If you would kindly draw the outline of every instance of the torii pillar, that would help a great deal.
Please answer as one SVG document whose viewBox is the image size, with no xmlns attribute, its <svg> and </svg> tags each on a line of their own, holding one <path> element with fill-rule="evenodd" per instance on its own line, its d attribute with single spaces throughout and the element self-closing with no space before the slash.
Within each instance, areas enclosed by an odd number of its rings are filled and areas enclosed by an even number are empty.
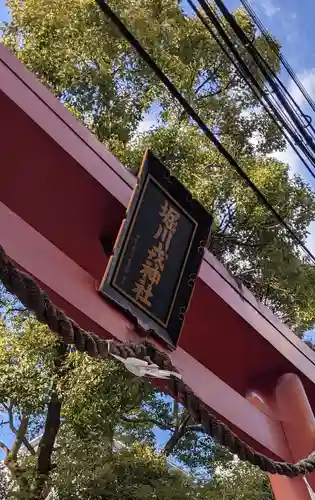
<svg viewBox="0 0 315 500">
<path fill-rule="evenodd" d="M 314 451 L 315 445 L 315 418 L 302 383 L 299 377 L 296 374 L 290 373 L 281 376 L 278 380 L 276 387 L 270 393 L 262 393 L 258 391 L 250 391 L 247 397 L 254 405 L 273 419 L 281 423 L 284 432 L 292 458 L 292 462 L 296 462 L 304 458 Z M 269 475 L 269 477 L 276 500 L 309 500 L 314 498 L 309 490 L 308 483 L 311 489 L 315 492 L 315 478 L 314 473 L 307 476 L 307 483 L 303 477 L 290 479 L 286 477 L 277 475 Z"/>
</svg>

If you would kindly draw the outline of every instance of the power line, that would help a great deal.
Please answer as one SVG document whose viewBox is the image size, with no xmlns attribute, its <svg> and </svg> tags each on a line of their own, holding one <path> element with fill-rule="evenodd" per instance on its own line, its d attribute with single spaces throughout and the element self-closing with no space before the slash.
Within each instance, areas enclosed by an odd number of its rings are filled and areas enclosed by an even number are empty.
<svg viewBox="0 0 315 500">
<path fill-rule="evenodd" d="M 315 143 L 313 139 L 306 130 L 305 124 L 300 122 L 300 120 L 292 110 L 292 105 L 288 103 L 280 88 L 281 86 L 288 92 L 270 67 L 268 63 L 260 54 L 248 38 L 246 34 L 238 24 L 233 16 L 229 11 L 221 0 L 214 0 L 217 6 L 239 40 L 247 51 L 251 56 L 266 79 L 272 90 L 279 100 L 281 105 L 286 111 L 289 117 L 293 122 L 299 133 L 307 143 L 302 146 L 304 150 L 308 148 L 310 149 L 310 155 L 307 155 L 314 165 L 315 160 L 314 156 L 315 152 Z M 197 0 L 206 14 L 208 16 L 211 9 L 206 0 Z M 302 143 L 299 138 L 298 144 L 301 148 Z M 276 84 L 277 80 L 281 84 Z"/>
<path fill-rule="evenodd" d="M 314 112 L 315 112 L 315 103 L 292 68 L 282 54 L 282 53 L 275 49 L 275 45 L 273 42 L 272 38 L 247 0 L 240 0 L 243 6 L 253 21 L 259 29 L 262 35 L 265 39 L 271 49 L 277 57 L 302 94 Z M 314 133 L 315 130 L 312 124 L 312 118 L 304 112 L 301 108 L 296 102 L 290 93 L 286 88 L 277 76 L 277 79 L 281 86 L 285 91 L 292 103 L 296 107 L 305 123 L 304 128 L 310 128 Z"/>
<path fill-rule="evenodd" d="M 305 130 L 305 124 L 302 124 L 296 116 L 292 115 L 292 105 L 287 102 L 285 97 L 282 93 L 274 80 L 273 93 L 279 97 L 280 92 L 280 102 L 285 103 L 286 115 L 277 103 L 272 104 L 270 99 L 266 99 L 266 93 L 261 89 L 261 96 L 258 96 L 264 106 L 262 95 L 265 99 L 272 110 L 275 116 L 269 114 L 276 124 L 275 115 L 287 132 L 282 131 L 286 139 L 292 148 L 296 153 L 314 179 L 315 175 L 297 149 L 297 145 L 315 168 L 315 160 L 314 156 L 315 150 L 315 143 L 309 135 L 306 145 L 303 141 L 301 135 L 305 138 L 306 131 Z M 249 51 L 248 45 L 254 51 L 259 60 L 250 52 L 251 57 L 255 60 L 265 77 L 269 77 L 269 81 L 276 77 L 269 66 L 269 72 L 266 76 L 266 69 L 261 66 L 267 66 L 267 64 L 250 42 L 244 43 L 248 38 L 238 25 L 231 14 L 227 10 L 222 2 L 215 0 L 228 22 L 243 44 L 248 53 Z M 223 31 L 226 38 L 226 42 L 230 49 L 234 50 L 238 57 L 238 65 L 244 64 L 244 62 L 226 33 L 223 27 L 208 3 L 203 0 L 197 0 L 212 23 L 216 25 L 217 29 Z M 280 80 L 278 80 L 285 91 L 290 97 L 291 101 L 295 102 L 284 86 Z M 292 130 L 292 124 L 288 123 L 288 118 L 292 120 L 296 130 Z M 243 35 L 243 38 L 236 32 L 235 25 Z M 289 132 L 293 142 L 287 137 Z M 304 118 L 306 118 L 301 109 L 298 107 Z M 228 12 L 227 16 L 224 9 Z M 253 80 L 253 75 L 250 76 Z"/>
<path fill-rule="evenodd" d="M 242 58 L 230 40 L 219 20 L 208 6 L 205 6 L 207 17 L 209 18 L 230 51 L 229 52 L 219 37 L 201 14 L 192 0 L 186 0 L 194 12 L 204 25 L 221 49 L 230 60 L 245 81 L 249 86 L 254 94 L 260 101 L 264 108 L 288 142 L 308 171 L 315 180 L 315 174 L 297 148 L 295 144 L 298 144 L 304 154 L 315 167 L 315 159 L 301 141 L 301 139 L 294 130 L 292 130 L 282 110 L 262 88 L 244 62 Z M 231 56 L 231 52 L 234 55 L 235 59 Z"/>
<path fill-rule="evenodd" d="M 258 17 L 254 10 L 249 3 L 248 0 L 241 0 L 242 4 L 256 25 L 259 29 L 271 48 L 278 57 L 287 71 L 311 107 L 315 113 L 315 102 L 309 94 L 303 85 L 301 81 L 297 76 L 292 68 L 281 52 L 276 51 L 274 45 L 268 32 L 261 21 Z"/>
<path fill-rule="evenodd" d="M 233 16 L 228 10 L 221 0 L 214 0 L 224 17 L 247 52 L 252 58 L 270 86 L 273 92 L 278 98 L 281 104 L 286 111 L 289 117 L 293 122 L 298 131 L 306 142 L 307 147 L 310 147 L 313 154 L 315 153 L 315 143 L 312 137 L 308 133 L 305 126 L 296 115 L 292 109 L 292 104 L 289 103 L 283 93 L 283 88 L 286 94 L 287 90 L 275 74 L 265 59 L 264 60 L 251 41 L 238 24 Z M 197 0 L 208 17 L 212 11 L 211 8 L 206 0 Z M 294 102 L 292 95 L 290 100 Z"/>
<path fill-rule="evenodd" d="M 269 65 L 257 49 L 255 48 L 256 52 L 260 55 L 261 60 L 266 66 L 266 68 L 269 73 L 271 77 L 279 86 L 278 90 L 284 93 L 288 98 L 291 102 L 291 104 L 287 103 L 293 111 L 293 107 L 297 109 L 302 119 L 305 120 L 305 124 L 300 124 L 305 128 L 310 128 L 314 135 L 315 129 L 312 124 L 312 120 L 311 117 L 305 114 L 299 104 L 297 103 L 281 80 L 278 76 Z M 276 55 L 280 59 L 279 53 L 275 49 L 274 45 L 271 42 L 270 37 L 265 37 L 268 44 Z M 306 92 L 301 82 L 299 80 L 299 84 L 304 90 Z M 296 80 L 298 81 L 298 78 L 294 75 Z M 247 0 L 241 0 L 243 2 Z"/>
<path fill-rule="evenodd" d="M 290 235 L 292 240 L 298 244 L 308 256 L 315 265 L 315 257 L 312 253 L 300 239 L 292 229 L 282 218 L 279 214 L 269 202 L 264 195 L 231 155 L 224 147 L 197 113 L 156 63 L 138 41 L 104 0 L 96 0 L 103 13 L 109 18 L 122 34 L 129 42 L 138 54 L 148 65 L 173 96 L 181 105 L 189 116 L 194 120 L 203 132 L 210 140 L 229 163 L 252 190 L 256 195 L 259 201 L 268 208 L 275 218 L 287 231 Z"/>
<path fill-rule="evenodd" d="M 267 31 L 264 27 L 247 0 L 241 0 L 241 2 L 247 12 L 259 29 L 270 47 L 274 53 L 283 64 L 286 69 L 292 74 L 292 78 L 299 87 L 301 91 L 307 100 L 313 101 L 300 81 L 297 77 L 292 69 L 282 55 L 275 49 L 275 45 L 272 40 Z M 305 128 L 310 127 L 315 134 L 315 128 L 313 127 L 311 117 L 305 114 L 299 105 L 294 99 L 286 87 L 282 82 L 278 76 L 270 68 L 272 77 L 277 81 L 281 88 L 288 97 L 294 107 L 297 109 L 301 116 L 305 121 Z M 314 112 L 315 110 L 315 102 L 314 104 Z M 312 106 L 311 102 L 308 103 Z M 290 68 L 289 70 L 286 68 Z"/>
</svg>

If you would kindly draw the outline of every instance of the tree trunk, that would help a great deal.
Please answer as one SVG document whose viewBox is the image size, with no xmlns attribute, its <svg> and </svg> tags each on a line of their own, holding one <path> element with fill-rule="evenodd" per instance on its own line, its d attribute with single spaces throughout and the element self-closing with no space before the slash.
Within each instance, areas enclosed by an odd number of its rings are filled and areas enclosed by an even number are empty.
<svg viewBox="0 0 315 500">
<path fill-rule="evenodd" d="M 47 413 L 44 431 L 39 444 L 38 452 L 36 476 L 33 492 L 33 496 L 32 500 L 41 500 L 45 498 L 50 489 L 48 484 L 50 473 L 52 469 L 52 465 L 51 460 L 56 438 L 60 427 L 61 408 L 62 404 L 57 391 L 57 383 L 54 381 L 51 393 L 50 400 L 48 404 Z M 63 344 L 59 344 L 56 349 L 56 356 L 54 360 L 55 370 L 56 377 L 61 377 L 63 364 L 67 353 L 66 346 Z"/>
<path fill-rule="evenodd" d="M 183 436 L 185 433 L 187 425 L 190 419 L 190 415 L 185 413 L 181 421 L 178 426 L 177 425 L 172 435 L 165 445 L 163 451 L 164 456 L 169 456 L 173 451 L 179 441 Z"/>
</svg>

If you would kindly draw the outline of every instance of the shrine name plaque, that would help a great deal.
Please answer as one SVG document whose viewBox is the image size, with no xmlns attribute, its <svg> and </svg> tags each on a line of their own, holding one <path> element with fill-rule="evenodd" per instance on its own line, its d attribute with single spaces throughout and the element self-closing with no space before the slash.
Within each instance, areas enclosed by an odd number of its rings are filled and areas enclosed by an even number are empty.
<svg viewBox="0 0 315 500">
<path fill-rule="evenodd" d="M 185 313 L 188 309 L 195 282 L 203 256 L 204 248 L 209 238 L 212 220 L 211 215 L 203 208 L 201 204 L 192 198 L 189 192 L 150 151 L 146 151 L 133 194 L 102 281 L 100 291 L 103 296 L 115 302 L 119 307 L 132 314 L 143 328 L 160 337 L 173 348 L 177 345 L 184 320 Z"/>
</svg>

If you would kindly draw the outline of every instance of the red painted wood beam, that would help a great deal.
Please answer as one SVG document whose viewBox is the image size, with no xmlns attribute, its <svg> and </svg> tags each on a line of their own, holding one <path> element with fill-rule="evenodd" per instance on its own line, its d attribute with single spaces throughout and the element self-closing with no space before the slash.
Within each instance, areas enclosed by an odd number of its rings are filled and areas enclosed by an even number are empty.
<svg viewBox="0 0 315 500">
<path fill-rule="evenodd" d="M 84 270 L 2 203 L 0 201 L 0 240 L 5 250 L 16 263 L 20 267 L 35 277 L 49 293 L 55 303 L 61 307 L 75 320 L 84 327 L 108 338 L 114 337 L 122 341 L 142 341 L 133 331 L 130 322 L 112 306 L 104 301 L 96 292 L 96 281 Z M 213 411 L 249 443 L 270 456 L 288 460 L 290 456 L 281 428 L 281 424 L 257 409 L 248 401 L 217 377 L 180 347 L 171 354 L 172 360 L 183 376 L 185 382 L 204 402 Z"/>
<path fill-rule="evenodd" d="M 95 139 L 81 123 L 77 121 L 45 87 L 4 47 L 0 43 L 0 90 L 43 130 L 94 179 L 104 188 L 104 197 L 109 195 L 115 199 L 119 206 L 126 207 L 130 198 L 135 179 L 106 148 Z M 315 380 L 315 354 L 303 343 L 263 305 L 257 301 L 254 297 L 245 287 L 241 286 L 213 256 L 207 251 L 199 275 L 200 280 L 213 290 L 219 296 L 263 338 L 268 342 L 314 384 Z M 14 142 L 16 148 L 20 140 L 17 135 Z M 108 218 L 108 213 L 103 213 L 104 219 Z M 24 168 L 28 167 L 27 160 Z"/>
</svg>

